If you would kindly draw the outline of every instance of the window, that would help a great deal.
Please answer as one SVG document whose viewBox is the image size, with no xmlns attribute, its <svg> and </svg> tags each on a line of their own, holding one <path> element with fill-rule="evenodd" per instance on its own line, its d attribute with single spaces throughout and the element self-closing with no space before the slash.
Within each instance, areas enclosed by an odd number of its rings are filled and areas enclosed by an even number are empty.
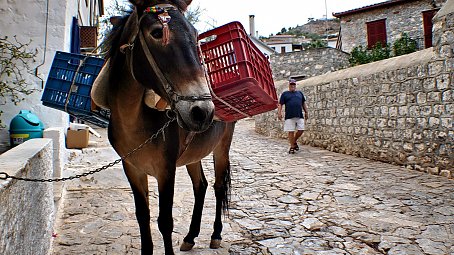
<svg viewBox="0 0 454 255">
<path fill-rule="evenodd" d="M 432 43 L 432 28 L 433 26 L 432 19 L 435 15 L 437 11 L 438 10 L 432 10 L 428 11 L 422 12 L 423 18 L 424 38 L 424 44 L 425 48 L 428 48 L 433 46 Z"/>
<path fill-rule="evenodd" d="M 380 42 L 383 46 L 387 44 L 386 25 L 386 19 L 382 19 L 382 20 L 373 21 L 367 23 L 367 32 L 368 48 L 372 48 L 373 47 L 378 43 Z"/>
</svg>

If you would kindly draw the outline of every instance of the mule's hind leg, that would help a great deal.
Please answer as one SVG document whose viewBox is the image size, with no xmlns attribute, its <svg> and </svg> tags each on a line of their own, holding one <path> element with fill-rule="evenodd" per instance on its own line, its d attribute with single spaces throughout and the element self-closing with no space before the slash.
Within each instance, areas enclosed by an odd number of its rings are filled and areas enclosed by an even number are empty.
<svg viewBox="0 0 454 255">
<path fill-rule="evenodd" d="M 214 188 L 216 200 L 216 213 L 215 220 L 213 228 L 214 228 L 211 238 L 210 248 L 215 249 L 219 248 L 222 239 L 221 234 L 223 226 L 221 217 L 223 212 L 226 213 L 228 209 L 229 205 L 230 185 L 230 163 L 229 154 L 230 146 L 232 141 L 234 128 L 234 123 L 228 123 L 220 144 L 216 148 L 213 152 L 214 165 L 215 171 L 215 181 Z"/>
<path fill-rule="evenodd" d="M 189 231 L 184 240 L 180 248 L 181 251 L 188 251 L 192 249 L 195 243 L 194 240 L 199 234 L 200 230 L 202 214 L 206 192 L 208 184 L 203 172 L 202 166 L 200 161 L 186 166 L 193 185 L 194 199 L 195 199 L 192 216 L 190 227 Z"/>
<path fill-rule="evenodd" d="M 142 245 L 141 254 L 144 255 L 153 254 L 153 246 L 150 227 L 149 195 L 148 182 L 147 175 L 124 162 L 123 161 L 123 166 L 127 177 L 129 181 L 133 193 L 135 204 L 136 216 L 139 226 L 141 238 L 141 247 Z"/>
</svg>

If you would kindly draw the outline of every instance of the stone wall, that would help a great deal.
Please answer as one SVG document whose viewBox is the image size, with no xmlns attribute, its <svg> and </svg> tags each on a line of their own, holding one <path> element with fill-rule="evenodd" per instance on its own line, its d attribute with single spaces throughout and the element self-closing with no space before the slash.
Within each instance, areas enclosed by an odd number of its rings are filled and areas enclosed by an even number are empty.
<svg viewBox="0 0 454 255">
<path fill-rule="evenodd" d="M 378 8 L 374 10 L 365 12 L 361 12 L 350 15 L 343 16 L 341 19 L 342 50 L 349 52 L 355 47 L 361 45 L 367 45 L 367 34 L 366 23 L 377 20 L 386 19 L 386 26 L 388 42 L 391 45 L 396 39 L 400 38 L 402 31 L 408 34 L 410 38 L 417 39 L 421 49 L 424 48 L 424 36 L 422 11 L 426 11 L 435 9 L 431 2 L 426 0 L 420 0 L 418 1 L 410 1 L 389 7 L 383 8 Z M 446 1 L 435 1 L 438 8 Z"/>
<path fill-rule="evenodd" d="M 278 54 L 273 54 L 270 58 L 273 76 L 276 80 L 285 79 L 291 76 L 303 76 L 310 77 L 336 71 L 345 68 L 349 66 L 348 57 L 349 59 L 349 54 L 333 48 L 318 48 L 303 51 Z"/>
<path fill-rule="evenodd" d="M 22 254 L 47 255 L 49 250 L 52 233 L 54 214 L 53 187 L 52 183 L 16 181 L 18 180 L 6 179 L 8 180 L 0 180 L 0 248 L 1 254 Z M 52 163 L 53 157 L 52 139 L 31 139 L 0 155 L 0 172 L 6 172 L 8 175 L 26 178 L 34 178 L 47 179 L 52 177 L 53 167 Z"/>
<path fill-rule="evenodd" d="M 454 35 L 453 10 L 436 19 L 434 29 L 437 36 L 434 41 L 437 46 L 419 52 L 342 70 L 301 81 L 299 87 L 305 94 L 308 100 L 309 118 L 306 131 L 302 138 L 303 143 L 328 149 L 334 151 L 407 166 L 416 169 L 424 170 L 450 177 L 454 174 L 454 131 L 453 124 L 454 102 L 453 92 L 454 68 Z M 256 131 L 263 134 L 278 137 L 287 137 L 282 131 L 282 123 L 277 120 L 276 110 L 256 117 Z M 288 87 L 286 81 L 277 81 L 276 85 L 279 94 Z M 454 5 L 452 0 L 449 0 L 446 8 Z"/>
</svg>

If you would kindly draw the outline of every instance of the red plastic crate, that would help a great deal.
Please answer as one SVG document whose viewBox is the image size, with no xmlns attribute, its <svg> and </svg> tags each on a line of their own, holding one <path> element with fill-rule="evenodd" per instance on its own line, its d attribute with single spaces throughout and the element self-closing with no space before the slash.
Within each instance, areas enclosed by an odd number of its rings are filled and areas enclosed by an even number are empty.
<svg viewBox="0 0 454 255">
<path fill-rule="evenodd" d="M 215 105 L 215 115 L 225 121 L 233 121 L 248 117 L 242 114 L 243 113 L 252 116 L 272 110 L 277 109 L 277 96 L 276 91 L 272 77 L 272 73 L 269 62 L 265 55 L 259 50 L 249 38 L 240 22 L 232 22 L 222 26 L 206 32 L 199 35 L 199 40 L 207 40 L 201 43 L 202 56 L 207 67 L 211 86 L 215 95 L 238 110 L 236 110 L 213 97 L 213 101 Z"/>
</svg>

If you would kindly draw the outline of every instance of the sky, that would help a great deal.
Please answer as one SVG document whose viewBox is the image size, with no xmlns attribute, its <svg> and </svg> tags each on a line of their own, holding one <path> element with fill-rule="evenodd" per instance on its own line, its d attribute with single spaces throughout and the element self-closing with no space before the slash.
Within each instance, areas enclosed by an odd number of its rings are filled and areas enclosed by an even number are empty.
<svg viewBox="0 0 454 255">
<path fill-rule="evenodd" d="M 240 21 L 249 34 L 249 15 L 255 15 L 255 29 L 259 36 L 263 36 L 267 37 L 271 34 L 276 34 L 283 28 L 295 27 L 307 23 L 309 18 L 320 19 L 324 19 L 327 14 L 327 18 L 333 18 L 332 12 L 341 12 L 369 5 L 386 1 L 387 0 L 273 0 L 225 0 L 221 1 L 215 0 L 193 0 L 190 6 L 192 8 L 199 7 L 201 11 L 200 17 L 201 21 L 196 26 L 200 33 L 233 21 Z M 105 0 L 106 7 L 113 0 Z"/>
</svg>

